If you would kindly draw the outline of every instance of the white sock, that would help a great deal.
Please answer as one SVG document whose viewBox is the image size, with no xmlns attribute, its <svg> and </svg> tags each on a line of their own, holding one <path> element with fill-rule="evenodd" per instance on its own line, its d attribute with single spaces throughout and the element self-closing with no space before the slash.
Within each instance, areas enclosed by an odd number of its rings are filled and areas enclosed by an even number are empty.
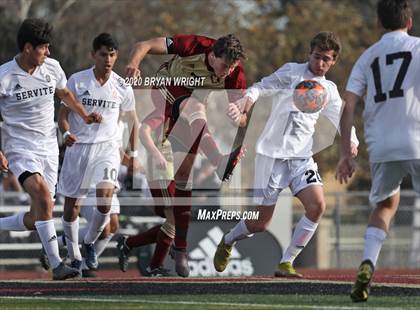
<svg viewBox="0 0 420 310">
<path fill-rule="evenodd" d="M 79 247 L 79 217 L 77 217 L 75 221 L 71 222 L 66 222 L 62 217 L 63 228 L 65 236 L 67 249 L 71 261 L 76 260 L 82 261 L 82 256 Z"/>
<path fill-rule="evenodd" d="M 373 227 L 368 227 L 365 234 L 365 244 L 364 248 L 363 261 L 368 260 L 370 260 L 374 266 L 376 266 L 379 255 L 382 245 L 386 238 L 386 232 L 383 230 L 379 228 Z"/>
<path fill-rule="evenodd" d="M 94 244 L 97 256 L 99 257 L 103 252 L 106 248 L 107 245 L 114 235 L 115 234 L 110 233 L 106 238 L 102 239 L 100 239 L 96 240 Z"/>
<path fill-rule="evenodd" d="M 93 212 L 91 222 L 89 223 L 89 227 L 87 232 L 85 236 L 84 237 L 84 243 L 87 244 L 91 244 L 95 242 L 98 238 L 102 232 L 104 228 L 110 220 L 110 210 L 109 212 L 105 214 L 100 212 L 99 210 L 95 209 Z"/>
<path fill-rule="evenodd" d="M 253 236 L 253 234 L 251 234 L 246 226 L 245 222 L 246 221 L 242 220 L 234 226 L 232 230 L 225 235 L 224 239 L 224 243 L 228 245 L 233 245 L 236 241 L 248 238 Z"/>
<path fill-rule="evenodd" d="M 280 263 L 289 262 L 293 264 L 294 260 L 308 243 L 314 234 L 318 226 L 318 223 L 315 223 L 310 220 L 304 215 L 297 224 L 293 234 L 291 243 L 285 251 L 280 262 Z"/>
<path fill-rule="evenodd" d="M 23 219 L 26 212 L 22 212 L 6 217 L 0 218 L 0 230 L 11 231 L 25 231 L 29 229 L 24 225 Z"/>
<path fill-rule="evenodd" d="M 89 268 L 86 264 L 85 258 L 83 258 L 82 263 L 82 268 L 81 266 L 82 270 L 89 270 Z"/>
<path fill-rule="evenodd" d="M 52 269 L 56 268 L 61 262 L 61 259 L 59 255 L 59 251 L 58 247 L 56 231 L 54 225 L 54 220 L 53 219 L 45 221 L 36 221 L 35 226 L 45 251 L 48 257 Z"/>
<path fill-rule="evenodd" d="M 67 246 L 66 245 L 64 238 L 65 240 L 65 235 L 63 234 L 61 235 L 59 235 L 57 239 L 57 241 L 59 249 L 61 249 Z"/>
<path fill-rule="evenodd" d="M 89 228 L 89 224 L 88 224 L 82 228 L 79 228 L 79 244 L 81 244 L 84 239 L 85 235 L 86 235 Z"/>
</svg>

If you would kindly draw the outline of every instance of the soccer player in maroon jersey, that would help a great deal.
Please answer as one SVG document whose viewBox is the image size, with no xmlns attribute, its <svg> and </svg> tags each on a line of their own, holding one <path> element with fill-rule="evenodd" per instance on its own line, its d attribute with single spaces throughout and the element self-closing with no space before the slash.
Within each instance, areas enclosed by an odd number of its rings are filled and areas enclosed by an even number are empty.
<svg viewBox="0 0 420 310">
<path fill-rule="evenodd" d="M 174 245 L 171 249 L 171 255 L 175 260 L 177 274 L 184 277 L 189 275 L 186 247 L 188 227 L 191 215 L 191 169 L 199 147 L 212 164 L 218 167 L 217 172 L 222 181 L 228 179 L 242 155 L 242 146 L 236 147 L 231 154 L 222 155 L 207 127 L 206 106 L 205 97 L 214 89 L 224 89 L 245 90 L 246 80 L 241 61 L 245 56 L 241 43 L 235 36 L 230 34 L 217 40 L 202 36 L 192 35 L 176 35 L 172 37 L 160 37 L 136 43 L 126 69 L 126 77 L 140 77 L 139 65 L 147 54 L 170 54 L 175 55 L 160 67 L 157 73 L 157 77 L 169 79 L 172 83 L 153 86 L 152 97 L 156 109 L 144 119 L 141 131 L 142 142 L 153 159 L 154 169 L 172 169 L 172 173 L 160 173 L 165 185 L 151 189 L 157 205 L 162 205 L 166 215 L 172 213 L 173 217 L 168 215 L 165 223 L 152 228 L 147 232 L 134 236 L 121 238 L 118 244 L 120 268 L 125 272 L 128 262 L 128 254 L 131 248 L 155 242 L 157 246 L 149 268 L 149 275 L 154 276 L 165 275 L 166 271 L 161 267 L 174 239 Z M 176 81 L 180 78 L 201 80 L 200 85 L 188 83 L 181 85 Z M 233 102 L 242 96 L 242 91 L 228 92 L 229 101 Z M 153 141 L 150 136 L 153 131 L 160 139 Z M 171 149 L 168 155 L 168 143 Z M 157 183 L 151 182 L 152 186 Z M 168 201 L 170 206 L 168 211 Z"/>
</svg>

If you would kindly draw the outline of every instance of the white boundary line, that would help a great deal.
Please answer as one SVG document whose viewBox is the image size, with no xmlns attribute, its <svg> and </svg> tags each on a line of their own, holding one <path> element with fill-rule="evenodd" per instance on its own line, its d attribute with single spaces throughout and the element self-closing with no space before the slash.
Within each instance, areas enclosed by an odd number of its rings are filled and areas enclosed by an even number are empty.
<svg viewBox="0 0 420 310">
<path fill-rule="evenodd" d="M 283 309 L 287 308 L 292 309 L 340 309 L 351 310 L 360 309 L 360 307 L 354 306 L 320 306 L 300 305 L 292 304 L 288 305 L 270 304 L 238 303 L 216 302 L 173 301 L 158 300 L 126 299 L 104 299 L 100 297 L 102 299 L 88 298 L 55 297 L 49 297 L 31 296 L 26 297 L 4 296 L 5 297 L 0 297 L 0 299 L 25 300 L 35 300 L 58 301 L 65 301 L 88 302 L 130 303 L 151 304 L 183 305 L 222 306 L 256 308 L 274 308 Z M 374 307 L 369 307 L 369 309 L 382 310 L 391 309 L 395 309 L 397 308 Z"/>
</svg>

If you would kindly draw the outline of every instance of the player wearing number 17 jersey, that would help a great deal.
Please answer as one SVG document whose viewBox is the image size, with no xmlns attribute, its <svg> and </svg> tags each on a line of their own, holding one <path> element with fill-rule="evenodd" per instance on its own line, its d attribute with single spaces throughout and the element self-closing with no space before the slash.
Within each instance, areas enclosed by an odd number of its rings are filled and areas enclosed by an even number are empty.
<svg viewBox="0 0 420 310">
<path fill-rule="evenodd" d="M 92 56 L 95 62 L 95 67 L 73 74 L 69 79 L 68 86 L 76 95 L 88 111 L 100 112 L 104 117 L 103 123 L 99 126 L 86 127 L 82 123 L 80 117 L 71 112 L 67 117 L 62 117 L 69 112 L 61 111 L 60 120 L 60 128 L 64 133 L 66 144 L 69 145 L 68 141 L 70 137 L 75 143 L 66 149 L 58 186 L 58 192 L 65 196 L 63 226 L 68 251 L 73 267 L 81 269 L 82 260 L 78 239 L 80 198 L 85 198 L 90 190 L 96 191 L 97 208 L 93 211 L 89 222 L 89 226 L 82 243 L 86 265 L 93 270 L 97 269 L 98 265 L 94 244 L 110 220 L 111 203 L 114 189 L 118 187 L 117 177 L 120 164 L 120 147 L 121 133 L 118 123 L 120 111 L 125 111 L 131 132 L 130 144 L 133 151 L 137 140 L 138 123 L 135 111 L 135 103 L 134 94 L 131 86 L 125 84 L 122 78 L 112 71 L 118 54 L 118 45 L 116 41 L 110 34 L 102 33 L 95 38 L 93 42 Z"/>
<path fill-rule="evenodd" d="M 340 117 L 342 102 L 335 84 L 324 77 L 327 72 L 336 62 L 340 49 L 340 44 L 337 37 L 332 32 L 321 32 L 312 39 L 309 61 L 303 64 L 287 63 L 269 76 L 264 78 L 247 90 L 246 95 L 243 99 L 229 105 L 228 116 L 241 125 L 245 125 L 239 107 L 245 106 L 245 113 L 262 96 L 272 96 L 273 100 L 272 111 L 262 134 L 257 143 L 255 165 L 254 199 L 259 215 L 258 220 L 242 220 L 228 233 L 222 238 L 214 257 L 214 268 L 221 273 L 227 266 L 234 242 L 251 237 L 254 233 L 265 231 L 271 220 L 279 193 L 288 186 L 294 195 L 301 201 L 305 209 L 305 214 L 298 223 L 293 234 L 291 243 L 284 253 L 275 275 L 279 277 L 302 277 L 293 267 L 293 261 L 311 239 L 317 227 L 325 208 L 325 202 L 321 180 L 318 173 L 317 165 L 312 158 L 313 136 L 315 132 L 315 126 L 320 114 L 324 114 L 337 128 Z M 315 113 L 305 113 L 297 109 L 293 102 L 293 95 L 295 86 L 304 80 L 314 80 L 321 84 L 327 92 L 327 101 L 323 109 Z M 358 140 L 354 135 L 353 140 L 353 151 L 356 156 Z M 335 137 L 335 131 L 330 134 Z"/>
<path fill-rule="evenodd" d="M 404 175 L 411 175 L 414 190 L 420 194 L 420 38 L 410 36 L 407 32 L 412 27 L 412 13 L 409 1 L 403 0 L 380 0 L 377 9 L 379 20 L 386 32 L 381 39 L 365 51 L 355 63 L 346 88 L 345 106 L 341 123 L 343 136 L 340 161 L 337 168 L 337 177 L 344 182 L 353 174 L 354 162 L 350 157 L 347 145 L 350 127 L 353 121 L 354 110 L 359 98 L 364 97 L 364 117 L 365 138 L 368 149 L 372 181 L 370 199 L 376 206 L 371 215 L 365 235 L 365 249 L 355 284 L 350 295 L 354 302 L 367 301 L 371 278 L 390 223 L 398 207 L 399 201 L 399 189 Z"/>
</svg>

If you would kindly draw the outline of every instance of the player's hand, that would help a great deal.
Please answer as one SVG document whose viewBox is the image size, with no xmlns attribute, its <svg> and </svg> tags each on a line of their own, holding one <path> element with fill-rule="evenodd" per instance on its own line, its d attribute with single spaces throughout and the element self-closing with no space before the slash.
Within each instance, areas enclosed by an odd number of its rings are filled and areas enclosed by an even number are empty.
<svg viewBox="0 0 420 310">
<path fill-rule="evenodd" d="M 65 144 L 67 147 L 71 147 L 77 140 L 76 136 L 72 134 L 68 134 L 65 139 Z"/>
<path fill-rule="evenodd" d="M 136 172 L 144 172 L 142 171 L 141 170 L 142 167 L 139 161 L 135 158 L 134 157 L 130 157 L 128 160 L 128 164 L 127 167 L 128 167 L 127 171 L 127 175 L 131 176 L 135 175 Z"/>
<path fill-rule="evenodd" d="M 125 77 L 130 77 L 139 78 L 141 76 L 141 72 L 139 68 L 138 69 L 138 65 L 128 64 L 125 68 Z"/>
<path fill-rule="evenodd" d="M 161 152 L 157 152 L 153 154 L 153 159 L 154 157 L 155 164 L 158 169 L 165 170 L 167 167 L 167 162 L 165 158 Z"/>
<path fill-rule="evenodd" d="M 8 170 L 8 161 L 2 152 L 0 150 L 0 170 L 3 172 L 7 172 Z"/>
<path fill-rule="evenodd" d="M 358 154 L 358 145 L 354 144 L 356 143 L 351 143 L 351 156 L 352 158 L 356 158 Z"/>
<path fill-rule="evenodd" d="M 242 114 L 240 109 L 239 108 L 236 103 L 229 103 L 227 108 L 226 113 L 229 118 L 235 125 L 239 126 Z"/>
<path fill-rule="evenodd" d="M 353 157 L 341 157 L 337 166 L 336 171 L 336 178 L 339 182 L 341 184 L 345 183 L 346 184 L 348 183 L 348 179 L 351 178 L 356 168 L 356 163 Z"/>
<path fill-rule="evenodd" d="M 88 124 L 97 123 L 101 123 L 102 121 L 102 115 L 98 113 L 94 112 L 93 112 L 88 115 L 88 116 L 84 118 L 85 123 Z"/>
</svg>

